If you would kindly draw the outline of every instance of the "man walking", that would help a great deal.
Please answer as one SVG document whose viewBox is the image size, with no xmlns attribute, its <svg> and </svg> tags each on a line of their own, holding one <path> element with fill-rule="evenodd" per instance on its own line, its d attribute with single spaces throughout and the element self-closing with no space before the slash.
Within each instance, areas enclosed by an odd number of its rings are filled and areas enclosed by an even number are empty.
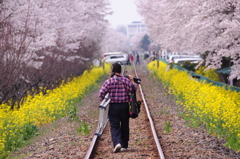
<svg viewBox="0 0 240 159">
<path fill-rule="evenodd" d="M 129 103 L 128 105 L 129 99 L 129 93 L 135 89 L 136 91 L 136 87 L 133 81 L 133 77 L 129 75 L 129 79 L 121 75 L 121 65 L 118 63 L 116 63 L 112 65 L 112 74 L 111 78 L 105 81 L 101 89 L 100 90 L 99 95 L 100 101 L 102 101 L 107 93 L 109 93 L 110 101 L 109 113 L 108 115 L 110 123 L 110 128 L 112 140 L 114 148 L 114 153 L 118 152 L 122 149 L 127 149 L 128 147 L 129 135 Z"/>
<path fill-rule="evenodd" d="M 140 66 L 140 57 L 138 53 L 136 56 L 136 64 L 139 64 Z"/>
</svg>

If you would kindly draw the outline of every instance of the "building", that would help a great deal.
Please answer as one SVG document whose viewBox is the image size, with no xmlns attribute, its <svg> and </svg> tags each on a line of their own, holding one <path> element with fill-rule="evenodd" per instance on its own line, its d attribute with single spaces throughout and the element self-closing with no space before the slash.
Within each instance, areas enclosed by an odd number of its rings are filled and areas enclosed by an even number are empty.
<svg viewBox="0 0 240 159">
<path fill-rule="evenodd" d="M 133 21 L 131 24 L 127 25 L 127 37 L 130 38 L 133 36 L 143 32 L 146 32 L 147 28 L 146 30 L 146 27 L 143 22 L 139 21 Z"/>
</svg>

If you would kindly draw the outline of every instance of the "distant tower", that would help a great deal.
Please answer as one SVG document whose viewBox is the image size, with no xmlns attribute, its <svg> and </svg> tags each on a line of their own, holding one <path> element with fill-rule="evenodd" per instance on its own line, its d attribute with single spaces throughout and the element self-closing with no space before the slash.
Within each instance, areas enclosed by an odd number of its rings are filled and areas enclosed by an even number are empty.
<svg viewBox="0 0 240 159">
<path fill-rule="evenodd" d="M 143 32 L 146 32 L 146 27 L 143 22 L 139 21 L 133 21 L 131 24 L 127 25 L 127 37 L 130 38 L 135 35 Z"/>
</svg>

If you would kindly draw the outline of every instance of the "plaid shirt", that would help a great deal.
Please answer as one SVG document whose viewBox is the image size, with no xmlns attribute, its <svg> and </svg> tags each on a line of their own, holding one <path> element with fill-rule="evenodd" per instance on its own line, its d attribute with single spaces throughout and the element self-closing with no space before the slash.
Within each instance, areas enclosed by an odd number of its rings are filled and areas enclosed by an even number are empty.
<svg viewBox="0 0 240 159">
<path fill-rule="evenodd" d="M 136 89 L 136 86 L 127 78 L 122 76 L 116 75 L 113 76 L 113 77 L 105 81 L 101 89 L 100 88 L 99 97 L 100 101 L 102 101 L 107 93 L 109 93 L 110 96 L 109 96 L 111 100 L 110 103 L 125 103 L 129 102 L 129 96 L 128 96 L 131 91 L 132 91 L 133 87 Z"/>
</svg>

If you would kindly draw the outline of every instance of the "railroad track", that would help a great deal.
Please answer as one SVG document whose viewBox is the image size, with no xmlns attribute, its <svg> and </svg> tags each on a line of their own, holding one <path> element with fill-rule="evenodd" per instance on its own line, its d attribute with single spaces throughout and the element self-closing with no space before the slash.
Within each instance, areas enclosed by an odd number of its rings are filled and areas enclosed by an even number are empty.
<svg viewBox="0 0 240 159">
<path fill-rule="evenodd" d="M 85 157 L 85 159 L 89 159 L 93 157 L 95 152 L 96 152 L 98 140 L 103 134 L 103 133 L 108 121 L 107 115 L 109 107 L 110 100 L 108 94 L 107 94 L 104 99 L 100 104 L 99 107 L 100 111 L 99 115 L 98 126 L 91 143 L 87 153 Z M 146 124 L 150 125 L 149 128 L 150 126 L 151 135 L 154 141 L 155 147 L 157 150 L 158 156 L 161 159 L 165 159 L 164 154 L 163 152 L 157 136 L 152 118 L 146 101 L 144 95 L 141 84 L 139 84 L 139 88 L 143 103 L 145 110 L 144 112 L 142 111 L 141 113 L 146 113 L 147 119 L 148 123 Z M 135 74 L 136 77 L 139 78 L 134 64 L 133 66 Z M 122 72 L 125 73 L 127 72 L 126 67 L 125 65 Z"/>
</svg>

